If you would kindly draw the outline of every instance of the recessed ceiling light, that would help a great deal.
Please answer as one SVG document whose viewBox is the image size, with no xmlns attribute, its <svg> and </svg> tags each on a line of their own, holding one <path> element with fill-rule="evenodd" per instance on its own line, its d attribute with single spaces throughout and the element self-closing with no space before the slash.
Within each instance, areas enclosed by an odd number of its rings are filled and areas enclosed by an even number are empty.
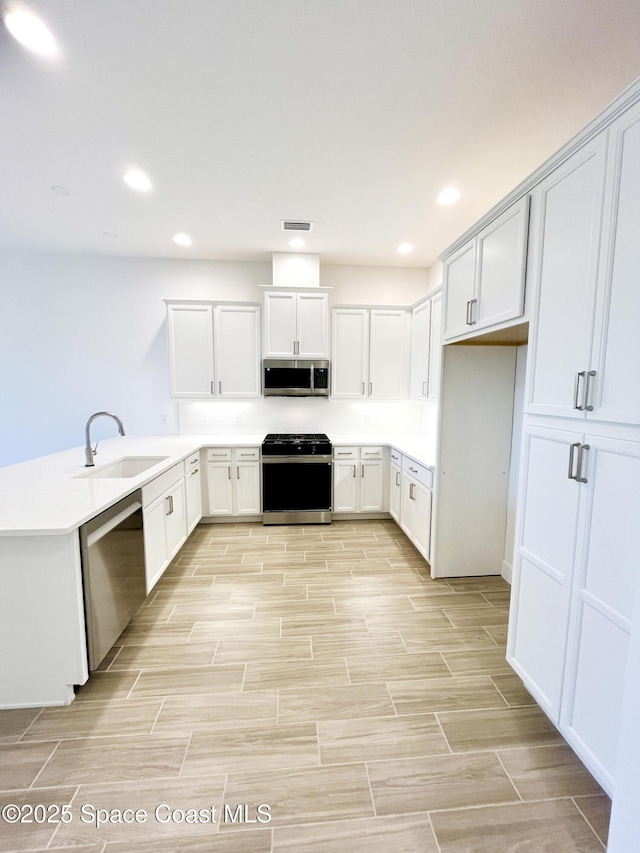
<svg viewBox="0 0 640 853">
<path fill-rule="evenodd" d="M 133 189 L 140 192 L 145 192 L 151 190 L 151 183 L 147 175 L 140 171 L 133 168 L 124 174 L 123 178 L 126 184 Z"/>
<path fill-rule="evenodd" d="M 183 246 L 191 246 L 192 242 L 191 238 L 186 234 L 181 232 L 175 234 L 172 239 L 177 244 Z"/>
<path fill-rule="evenodd" d="M 58 54 L 58 49 L 55 39 L 42 20 L 26 10 L 16 10 L 7 12 L 4 16 L 5 25 L 14 38 L 29 50 L 41 56 L 52 58 Z"/>
<path fill-rule="evenodd" d="M 451 205 L 458 201 L 460 197 L 460 191 L 453 187 L 447 187 L 440 192 L 437 197 L 438 203 L 442 205 Z"/>
<path fill-rule="evenodd" d="M 70 196 L 70 191 L 66 187 L 59 185 L 51 185 L 50 188 L 52 192 L 59 195 L 66 196 Z"/>
<path fill-rule="evenodd" d="M 111 238 L 117 238 L 117 233 L 112 231 L 103 231 L 103 235 L 106 237 Z"/>
<path fill-rule="evenodd" d="M 414 248 L 413 244 L 407 242 L 403 242 L 397 247 L 397 252 L 401 254 L 408 254 L 412 252 Z"/>
<path fill-rule="evenodd" d="M 304 247 L 305 243 L 304 239 L 298 238 L 293 238 L 288 243 L 290 247 L 298 249 Z"/>
</svg>

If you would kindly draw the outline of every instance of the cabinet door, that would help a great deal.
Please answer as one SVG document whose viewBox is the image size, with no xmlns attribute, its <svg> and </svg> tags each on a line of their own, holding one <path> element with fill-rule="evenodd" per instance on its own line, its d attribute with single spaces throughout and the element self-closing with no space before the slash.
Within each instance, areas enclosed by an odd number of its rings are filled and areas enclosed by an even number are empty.
<svg viewBox="0 0 640 853">
<path fill-rule="evenodd" d="M 186 511 L 184 478 L 172 487 L 167 496 L 169 503 L 169 509 L 165 516 L 165 539 L 168 563 L 172 560 L 186 539 Z"/>
<path fill-rule="evenodd" d="M 296 326 L 297 309 L 296 304 L 296 294 L 287 292 L 264 293 L 264 357 L 293 357 L 296 346 L 297 331 Z"/>
<path fill-rule="evenodd" d="M 224 463 L 207 463 L 207 472 L 208 516 L 233 515 L 233 487 L 231 462 Z"/>
<path fill-rule="evenodd" d="M 332 377 L 332 396 L 346 398 L 363 398 L 367 395 L 369 344 L 369 313 L 367 309 L 357 309 L 337 308 L 332 311 L 333 334 Z"/>
<path fill-rule="evenodd" d="M 333 461 L 333 512 L 355 512 L 359 509 L 358 505 L 359 485 L 358 467 L 360 463 L 356 461 Z"/>
<path fill-rule="evenodd" d="M 171 396 L 179 398 L 210 398 L 213 393 L 214 370 L 213 365 L 213 318 L 211 305 L 192 304 L 194 305 L 167 305 L 170 370 L 170 384 Z"/>
<path fill-rule="evenodd" d="M 584 392 L 585 375 L 578 376 L 589 369 L 592 330 L 603 202 L 606 143 L 606 135 L 601 134 L 595 141 L 579 151 L 545 180 L 538 189 L 540 205 L 540 222 L 532 244 L 536 297 L 530 345 L 531 360 L 527 410 L 532 413 L 584 418 L 584 411 L 575 408 L 577 395 L 579 404 Z"/>
<path fill-rule="evenodd" d="M 473 317 L 476 330 L 522 316 L 524 309 L 524 298 L 529 210 L 529 197 L 527 196 L 506 210 L 478 234 L 478 273 L 475 297 L 477 301 Z"/>
<path fill-rule="evenodd" d="M 558 722 L 567 643 L 567 635 L 581 484 L 568 477 L 571 445 L 581 441 L 582 437 L 574 433 L 542 428 L 529 428 L 524 440 L 522 476 L 519 505 L 520 518 L 516 546 L 507 653 L 507 658 L 541 706 L 554 722 Z"/>
<path fill-rule="evenodd" d="M 216 307 L 216 348 L 217 394 L 221 397 L 259 397 L 261 393 L 259 325 L 260 315 L 258 306 L 229 305 Z"/>
<path fill-rule="evenodd" d="M 400 526 L 409 539 L 413 541 L 416 522 L 416 503 L 413 499 L 413 488 L 415 481 L 403 471 L 401 477 L 400 512 Z"/>
<path fill-rule="evenodd" d="M 431 304 L 430 321 L 430 342 L 428 384 L 428 398 L 436 400 L 439 398 L 442 354 L 442 333 L 441 324 L 442 296 L 440 292 L 430 300 Z"/>
<path fill-rule="evenodd" d="M 377 399 L 398 399 L 406 397 L 407 393 L 406 385 L 408 373 L 406 361 L 407 353 L 405 335 L 405 325 L 407 321 L 407 312 L 403 310 L 389 309 L 374 309 L 370 311 L 369 378 L 369 397 Z"/>
<path fill-rule="evenodd" d="M 359 508 L 361 512 L 383 511 L 384 507 L 384 460 L 372 460 L 359 462 L 360 470 L 360 503 Z"/>
<path fill-rule="evenodd" d="M 235 515 L 253 515 L 261 513 L 260 500 L 260 463 L 254 461 L 236 462 L 234 487 L 235 491 Z"/>
<path fill-rule="evenodd" d="M 323 293 L 311 293 L 297 293 L 297 330 L 296 334 L 297 344 L 297 356 L 313 358 L 329 358 L 328 295 Z"/>
<path fill-rule="evenodd" d="M 444 262 L 445 325 L 444 334 L 445 340 L 470 332 L 473 328 L 470 322 L 470 309 L 469 302 L 474 299 L 475 289 L 476 257 L 476 241 L 472 240 L 460 248 Z"/>
<path fill-rule="evenodd" d="M 201 479 L 200 468 L 198 466 L 185 475 L 185 495 L 186 507 L 187 529 L 187 535 L 191 533 L 199 521 L 202 516 Z"/>
<path fill-rule="evenodd" d="M 608 170 L 610 194 L 605 207 L 606 215 L 603 233 L 605 247 L 602 253 L 601 295 L 595 327 L 594 355 L 591 366 L 596 372 L 594 384 L 597 392 L 593 401 L 594 411 L 587 414 L 588 418 L 625 423 L 640 424 L 640 383 L 637 376 L 640 363 L 640 336 L 637 331 L 640 311 L 640 106 L 636 106 L 614 123 L 609 132 L 610 137 Z"/>
<path fill-rule="evenodd" d="M 587 436 L 583 440 L 588 447 L 588 464 L 583 471 L 587 481 L 582 487 L 581 526 L 578 537 L 579 547 L 574 588 L 574 606 L 571 622 L 561 720 L 562 730 L 588 766 L 608 791 L 612 791 L 615 774 L 619 725 L 625 679 L 627 652 L 633 615 L 632 609 L 638 574 L 638 558 L 640 545 L 640 443 Z"/>
<path fill-rule="evenodd" d="M 392 464 L 390 469 L 389 490 L 389 512 L 398 525 L 400 523 L 400 508 L 401 486 L 401 471 L 398 466 Z"/>
<path fill-rule="evenodd" d="M 413 516 L 412 542 L 425 559 L 429 561 L 430 551 L 431 517 L 431 506 L 432 494 L 430 490 L 425 488 L 421 484 L 416 482 L 410 491 L 409 500 L 413 500 L 415 504 Z"/>
<path fill-rule="evenodd" d="M 412 310 L 411 334 L 410 385 L 410 397 L 414 399 L 424 399 L 428 396 L 431 322 L 431 301 L 427 300 Z"/>
<path fill-rule="evenodd" d="M 146 590 L 148 594 L 158 581 L 168 563 L 165 536 L 165 516 L 169 509 L 169 503 L 164 495 L 143 510 L 145 558 Z"/>
</svg>

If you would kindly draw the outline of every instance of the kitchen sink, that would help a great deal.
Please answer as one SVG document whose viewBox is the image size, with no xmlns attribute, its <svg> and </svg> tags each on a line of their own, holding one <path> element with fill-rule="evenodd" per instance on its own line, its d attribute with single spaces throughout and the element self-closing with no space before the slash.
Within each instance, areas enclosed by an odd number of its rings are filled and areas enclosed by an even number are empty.
<svg viewBox="0 0 640 853">
<path fill-rule="evenodd" d="M 107 478 L 130 478 L 138 476 L 148 469 L 169 458 L 168 456 L 146 457 L 124 457 L 89 469 L 74 476 L 79 477 L 98 479 Z"/>
</svg>

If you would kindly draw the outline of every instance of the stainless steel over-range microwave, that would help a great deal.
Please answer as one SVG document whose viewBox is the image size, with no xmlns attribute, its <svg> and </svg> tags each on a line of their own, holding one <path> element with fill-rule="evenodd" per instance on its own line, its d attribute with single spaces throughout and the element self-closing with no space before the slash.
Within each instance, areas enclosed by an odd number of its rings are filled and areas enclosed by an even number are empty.
<svg viewBox="0 0 640 853">
<path fill-rule="evenodd" d="M 263 396 L 329 396 L 329 361 L 318 359 L 297 359 L 291 360 L 263 359 Z"/>
</svg>

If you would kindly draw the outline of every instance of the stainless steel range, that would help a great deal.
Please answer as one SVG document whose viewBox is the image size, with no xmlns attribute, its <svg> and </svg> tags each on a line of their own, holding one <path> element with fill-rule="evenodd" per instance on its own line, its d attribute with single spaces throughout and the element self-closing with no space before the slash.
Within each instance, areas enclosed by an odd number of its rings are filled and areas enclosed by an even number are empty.
<svg viewBox="0 0 640 853">
<path fill-rule="evenodd" d="M 262 475 L 263 521 L 264 525 L 281 524 L 312 523 L 326 524 L 331 522 L 332 496 L 332 444 L 326 434 L 267 434 L 262 445 Z"/>
</svg>

